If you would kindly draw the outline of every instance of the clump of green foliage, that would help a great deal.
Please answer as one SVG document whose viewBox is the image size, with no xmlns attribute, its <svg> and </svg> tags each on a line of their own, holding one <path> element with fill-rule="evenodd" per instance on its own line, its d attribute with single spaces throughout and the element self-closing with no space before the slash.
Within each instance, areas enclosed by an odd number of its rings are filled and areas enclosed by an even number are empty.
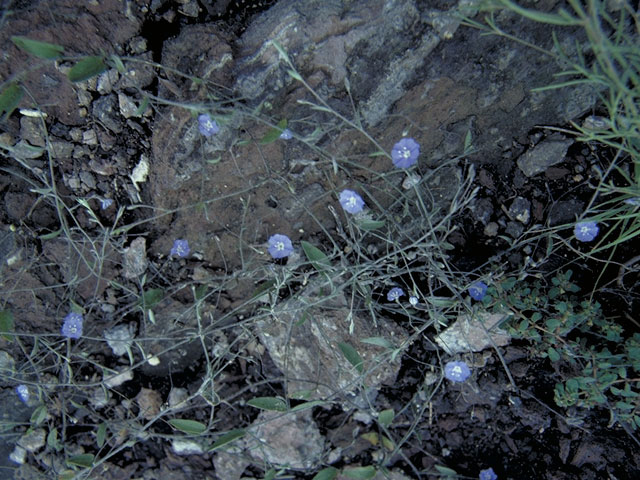
<svg viewBox="0 0 640 480">
<path fill-rule="evenodd" d="M 577 299 L 581 288 L 571 281 L 572 270 L 556 274 L 549 286 L 539 279 L 532 282 L 523 282 L 514 277 L 509 277 L 494 285 L 483 300 L 489 308 L 496 312 L 510 312 L 510 319 L 505 326 L 513 337 L 530 341 L 535 354 L 550 359 L 563 379 L 555 385 L 555 401 L 559 407 L 577 407 L 587 409 L 598 406 L 610 408 L 612 425 L 619 421 L 634 428 L 640 427 L 640 394 L 637 375 L 640 371 L 640 334 L 636 333 L 624 340 L 621 325 L 605 317 L 599 302 Z"/>
</svg>

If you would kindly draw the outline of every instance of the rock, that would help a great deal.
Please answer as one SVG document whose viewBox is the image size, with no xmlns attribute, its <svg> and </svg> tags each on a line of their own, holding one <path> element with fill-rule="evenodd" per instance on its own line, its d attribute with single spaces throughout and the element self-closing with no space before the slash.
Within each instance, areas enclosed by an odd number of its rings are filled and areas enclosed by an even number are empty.
<svg viewBox="0 0 640 480">
<path fill-rule="evenodd" d="M 147 420 L 151 420 L 159 414 L 162 403 L 162 398 L 158 392 L 152 389 L 142 388 L 136 397 L 136 402 L 140 410 L 140 415 Z"/>
<path fill-rule="evenodd" d="M 187 400 L 189 395 L 187 389 L 176 387 L 174 387 L 170 390 L 167 401 L 170 408 L 176 407 L 183 403 Z"/>
<path fill-rule="evenodd" d="M 223 451 L 219 451 L 214 454 L 213 462 L 218 478 L 228 480 L 240 480 L 244 471 L 252 463 L 244 457 L 231 450 L 230 452 Z"/>
<path fill-rule="evenodd" d="M 117 106 L 117 102 L 114 95 L 107 95 L 95 100 L 92 105 L 92 112 L 94 117 L 96 117 L 99 122 L 114 133 L 120 133 L 123 128 L 119 118 L 118 117 L 119 110 Z"/>
<path fill-rule="evenodd" d="M 132 369 L 124 369 L 122 372 L 114 375 L 105 375 L 104 382 L 105 386 L 109 388 L 114 388 L 121 385 L 126 382 L 134 378 Z"/>
<path fill-rule="evenodd" d="M 118 93 L 118 100 L 120 112 L 124 118 L 130 118 L 134 116 L 138 108 L 131 98 L 126 95 L 122 93 Z"/>
<path fill-rule="evenodd" d="M 60 159 L 67 159 L 71 158 L 73 152 L 74 146 L 72 143 L 62 140 L 51 138 L 51 154 L 53 158 Z"/>
<path fill-rule="evenodd" d="M 527 177 L 531 177 L 535 175 L 543 172 L 549 167 L 556 164 L 561 163 L 564 159 L 568 149 L 575 141 L 558 136 L 551 136 L 534 147 L 518 158 L 517 164 L 520 169 Z"/>
<path fill-rule="evenodd" d="M 315 468 L 321 460 L 324 449 L 324 440 L 317 426 L 313 420 L 311 410 L 305 410 L 300 412 L 283 414 L 279 412 L 265 411 L 261 412 L 250 428 L 253 438 L 244 441 L 252 457 L 258 461 L 279 467 L 285 467 L 295 469 L 306 469 Z"/>
<path fill-rule="evenodd" d="M 465 314 L 459 316 L 457 320 L 443 332 L 435 337 L 436 342 L 450 355 L 468 352 L 479 352 L 493 345 L 502 346 L 506 345 L 510 342 L 511 338 L 508 334 L 497 327 L 503 321 L 507 318 L 507 315 L 491 313 L 484 311 L 479 311 L 472 316 Z"/>
<path fill-rule="evenodd" d="M 23 116 L 20 120 L 20 138 L 35 146 L 44 147 L 46 143 L 45 141 L 43 128 L 44 128 L 42 119 L 33 117 Z"/>
<path fill-rule="evenodd" d="M 574 199 L 562 200 L 551 205 L 548 216 L 549 226 L 557 226 L 566 223 L 574 223 L 577 217 L 581 215 L 584 209 L 584 204 L 581 200 Z"/>
<path fill-rule="evenodd" d="M 528 200 L 522 197 L 516 197 L 509 208 L 508 212 L 510 217 L 526 225 L 529 221 L 531 216 L 530 212 L 530 208 L 531 204 Z"/>
<path fill-rule="evenodd" d="M 383 384 L 393 384 L 400 366 L 398 357 L 391 363 L 383 348 L 361 342 L 362 338 L 381 337 L 399 346 L 406 337 L 406 333 L 381 317 L 376 328 L 371 319 L 359 313 L 352 312 L 343 294 L 337 292 L 333 299 L 322 295 L 323 290 L 331 288 L 327 283 L 318 280 L 307 285 L 304 292 L 276 307 L 273 317 L 258 321 L 256 325 L 257 334 L 276 365 L 288 379 L 286 395 L 290 396 L 301 391 L 312 390 L 312 398 L 324 398 L 335 395 L 342 397 L 355 394 L 365 383 L 373 392 Z M 360 374 L 340 351 L 339 343 L 347 343 L 355 349 L 363 360 L 364 375 Z M 349 333 L 350 319 L 353 323 L 353 335 Z"/>
<path fill-rule="evenodd" d="M 104 331 L 104 337 L 107 341 L 107 343 L 112 350 L 115 356 L 121 356 L 127 353 L 130 348 L 135 335 L 134 336 L 135 326 L 132 324 L 122 324 Z"/>
<path fill-rule="evenodd" d="M 147 267 L 146 248 L 146 241 L 144 237 L 138 237 L 132 241 L 129 247 L 124 250 L 123 259 L 123 265 L 124 269 L 123 272 L 124 277 L 130 279 L 136 278 L 144 273 Z"/>
<path fill-rule="evenodd" d="M 21 465 L 25 463 L 26 461 L 26 457 L 27 453 L 26 449 L 23 448 L 17 445 L 12 452 L 9 457 L 10 460 L 16 463 Z"/>
<path fill-rule="evenodd" d="M 40 428 L 31 430 L 26 433 L 18 440 L 17 444 L 28 452 L 34 452 L 43 447 L 45 444 L 46 433 L 44 429 Z"/>
<path fill-rule="evenodd" d="M 111 69 L 104 72 L 98 76 L 97 81 L 96 88 L 98 92 L 102 95 L 106 95 L 112 92 L 114 86 L 118 80 L 119 76 L 117 69 Z"/>
<path fill-rule="evenodd" d="M 191 440 L 175 439 L 172 442 L 172 449 L 175 454 L 180 455 L 192 455 L 196 454 L 199 455 L 204 453 L 203 447 L 197 442 Z"/>
</svg>

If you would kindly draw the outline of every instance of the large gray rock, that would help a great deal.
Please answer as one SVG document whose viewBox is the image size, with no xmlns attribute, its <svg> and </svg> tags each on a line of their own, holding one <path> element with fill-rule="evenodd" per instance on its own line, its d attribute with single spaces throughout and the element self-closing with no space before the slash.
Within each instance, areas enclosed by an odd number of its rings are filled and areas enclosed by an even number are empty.
<svg viewBox="0 0 640 480">
<path fill-rule="evenodd" d="M 385 349 L 361 341 L 371 337 L 381 337 L 399 346 L 406 338 L 406 333 L 384 318 L 378 318 L 377 327 L 367 313 L 351 310 L 342 292 L 327 295 L 330 285 L 324 281 L 318 280 L 309 284 L 304 292 L 277 306 L 272 317 L 258 321 L 256 325 L 256 332 L 276 365 L 286 377 L 286 395 L 294 395 L 306 391 L 311 391 L 311 398 L 351 399 L 366 388 L 373 392 L 384 384 L 393 384 L 400 367 L 399 357 L 392 361 Z M 350 344 L 363 360 L 363 371 L 359 372 L 347 359 L 338 346 L 342 343 Z M 353 335 L 348 331 L 353 320 Z"/>
</svg>

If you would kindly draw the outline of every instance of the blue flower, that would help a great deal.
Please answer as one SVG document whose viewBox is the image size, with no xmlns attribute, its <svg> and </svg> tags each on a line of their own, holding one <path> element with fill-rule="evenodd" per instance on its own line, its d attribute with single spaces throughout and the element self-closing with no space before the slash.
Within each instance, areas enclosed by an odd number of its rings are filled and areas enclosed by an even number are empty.
<svg viewBox="0 0 640 480">
<path fill-rule="evenodd" d="M 280 138 L 284 140 L 289 140 L 294 137 L 293 136 L 292 132 L 287 128 L 285 128 L 282 132 L 279 137 Z"/>
<path fill-rule="evenodd" d="M 420 146 L 413 138 L 404 138 L 397 142 L 394 146 L 391 153 L 393 164 L 399 168 L 407 168 L 415 164 L 420 152 Z"/>
<path fill-rule="evenodd" d="M 596 222 L 582 222 L 576 224 L 574 228 L 574 234 L 579 241 L 586 242 L 590 242 L 598 235 L 599 229 Z"/>
<path fill-rule="evenodd" d="M 345 189 L 340 194 L 340 202 L 344 210 L 350 213 L 354 214 L 358 213 L 362 211 L 365 204 L 363 200 L 359 194 L 351 190 Z"/>
<path fill-rule="evenodd" d="M 268 240 L 268 251 L 273 258 L 278 259 L 287 257 L 293 252 L 293 248 L 292 243 L 289 237 L 285 235 L 279 234 L 273 234 Z"/>
<path fill-rule="evenodd" d="M 106 210 L 108 208 L 113 204 L 113 200 L 109 198 L 105 198 L 100 200 L 100 206 L 102 210 Z"/>
<path fill-rule="evenodd" d="M 445 378 L 454 382 L 464 382 L 470 375 L 470 370 L 466 363 L 461 361 L 452 361 L 445 364 L 444 372 Z"/>
<path fill-rule="evenodd" d="M 15 390 L 18 396 L 23 403 L 28 403 L 30 397 L 30 393 L 28 387 L 23 384 L 16 386 Z"/>
<path fill-rule="evenodd" d="M 388 292 L 387 296 L 387 300 L 390 301 L 394 301 L 401 297 L 405 295 L 404 291 L 400 288 L 398 287 L 394 287 Z"/>
<path fill-rule="evenodd" d="M 170 252 L 171 255 L 175 255 L 181 257 L 185 257 L 189 254 L 190 250 L 187 240 L 179 239 L 175 240 L 172 248 Z"/>
<path fill-rule="evenodd" d="M 479 301 L 483 299 L 486 293 L 488 287 L 483 281 L 478 281 L 469 287 L 468 291 L 470 296 L 475 300 Z"/>
<path fill-rule="evenodd" d="M 410 296 L 409 298 L 409 302 L 412 306 L 416 306 L 417 305 L 419 301 L 417 296 Z"/>
<path fill-rule="evenodd" d="M 198 118 L 199 130 L 202 135 L 208 137 L 219 132 L 219 127 L 215 121 L 211 119 L 211 117 L 207 114 L 201 114 Z"/>
<path fill-rule="evenodd" d="M 481 470 L 479 476 L 479 480 L 497 480 L 497 476 L 493 470 L 492 468 L 487 468 L 489 469 Z"/>
<path fill-rule="evenodd" d="M 71 312 L 65 316 L 63 324 L 61 330 L 62 335 L 69 338 L 77 339 L 82 336 L 83 328 L 83 317 L 80 313 Z"/>
</svg>

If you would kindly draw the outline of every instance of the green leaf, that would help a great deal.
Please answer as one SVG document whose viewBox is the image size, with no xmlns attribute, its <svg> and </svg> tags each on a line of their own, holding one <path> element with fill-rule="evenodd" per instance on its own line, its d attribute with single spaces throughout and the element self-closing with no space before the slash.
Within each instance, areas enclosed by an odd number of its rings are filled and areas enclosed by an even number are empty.
<svg viewBox="0 0 640 480">
<path fill-rule="evenodd" d="M 12 313 L 10 310 L 4 310 L 0 312 L 0 334 L 2 334 L 2 337 L 8 341 L 13 341 L 13 336 L 8 334 L 14 332 L 14 321 Z"/>
<path fill-rule="evenodd" d="M 442 475 L 451 476 L 457 476 L 457 472 L 454 470 L 444 466 L 440 465 L 434 465 L 435 469 Z"/>
<path fill-rule="evenodd" d="M 388 409 L 381 411 L 378 416 L 378 423 L 384 427 L 388 427 L 392 422 L 395 416 L 395 414 L 394 409 Z"/>
<path fill-rule="evenodd" d="M 61 451 L 63 447 L 62 446 L 58 440 L 58 432 L 57 428 L 52 428 L 54 429 L 51 429 L 47 436 L 47 443 L 48 447 L 56 451 L 57 452 Z"/>
<path fill-rule="evenodd" d="M 10 116 L 13 111 L 17 106 L 24 95 L 24 91 L 22 87 L 16 83 L 12 83 L 1 92 L 0 97 L 0 116 L 3 120 Z"/>
<path fill-rule="evenodd" d="M 39 405 L 33 412 L 30 419 L 30 423 L 34 426 L 36 426 L 43 422 L 46 418 L 47 414 L 47 409 L 45 405 Z"/>
<path fill-rule="evenodd" d="M 557 362 L 559 359 L 560 361 L 560 355 L 555 348 L 551 347 L 550 346 L 547 352 L 549 357 L 549 359 L 553 362 Z"/>
<path fill-rule="evenodd" d="M 266 472 L 265 473 L 263 480 L 274 480 L 276 476 L 277 472 L 276 473 L 275 469 L 271 468 Z"/>
<path fill-rule="evenodd" d="M 26 37 L 18 36 L 12 36 L 11 39 L 14 44 L 21 49 L 37 57 L 47 59 L 59 59 L 64 51 L 64 47 L 60 45 L 30 39 Z"/>
<path fill-rule="evenodd" d="M 77 62 L 68 72 L 68 79 L 72 82 L 77 82 L 86 80 L 100 74 L 106 70 L 107 66 L 102 56 L 89 56 Z"/>
<path fill-rule="evenodd" d="M 292 408 L 291 407 L 291 412 L 296 412 L 304 410 L 318 406 L 324 405 L 326 402 L 321 400 L 315 400 L 313 401 L 305 402 L 296 406 Z"/>
<path fill-rule="evenodd" d="M 220 436 L 212 445 L 209 449 L 209 451 L 212 451 L 222 447 L 242 437 L 246 433 L 244 429 L 236 429 L 228 432 Z"/>
<path fill-rule="evenodd" d="M 283 412 L 287 411 L 287 404 L 283 399 L 274 397 L 257 397 L 247 401 L 247 404 L 256 408 L 267 410 Z"/>
<path fill-rule="evenodd" d="M 66 460 L 66 464 L 69 465 L 78 466 L 86 468 L 92 467 L 94 459 L 95 458 L 93 454 L 82 454 L 71 457 Z"/>
<path fill-rule="evenodd" d="M 372 466 L 368 466 L 364 467 L 360 467 L 348 468 L 342 470 L 342 473 L 345 477 L 360 480 L 367 480 L 373 478 L 376 474 L 376 469 Z"/>
<path fill-rule="evenodd" d="M 252 300 L 259 297 L 272 290 L 275 285 L 276 285 L 276 281 L 274 280 L 270 280 L 262 283 L 254 290 L 250 297 Z"/>
<path fill-rule="evenodd" d="M 271 143 L 279 139 L 280 136 L 287 125 L 287 121 L 288 120 L 284 119 L 279 122 L 275 128 L 271 128 L 263 137 L 263 138 L 259 140 L 259 144 L 263 145 Z"/>
<path fill-rule="evenodd" d="M 301 245 L 306 256 L 316 270 L 322 272 L 331 267 L 330 261 L 324 252 L 319 249 L 308 242 L 304 241 L 301 241 Z"/>
<path fill-rule="evenodd" d="M 314 392 L 313 390 L 301 390 L 290 393 L 288 396 L 290 399 L 299 400 L 305 400 L 309 399 Z"/>
<path fill-rule="evenodd" d="M 60 229 L 53 232 L 46 234 L 45 234 L 38 236 L 39 239 L 44 240 L 48 240 L 56 238 L 62 233 L 62 229 Z"/>
<path fill-rule="evenodd" d="M 337 477 L 338 471 L 336 468 L 332 467 L 327 467 L 318 472 L 312 479 L 313 480 L 333 480 Z"/>
<path fill-rule="evenodd" d="M 97 430 L 96 437 L 97 447 L 102 448 L 105 442 L 106 436 L 107 426 L 108 425 L 104 422 L 99 425 Z"/>
<path fill-rule="evenodd" d="M 377 220 L 362 220 L 357 223 L 359 227 L 363 230 L 368 231 L 372 231 L 384 227 L 385 223 L 385 221 L 381 220 L 375 221 Z"/>
<path fill-rule="evenodd" d="M 207 426 L 200 422 L 192 420 L 186 419 L 171 419 L 167 422 L 176 429 L 188 434 L 193 434 L 197 435 L 202 433 L 207 430 Z"/>
<path fill-rule="evenodd" d="M 118 55 L 111 55 L 110 58 L 111 61 L 116 68 L 119 73 L 123 74 L 126 70 L 124 64 Z"/>
<path fill-rule="evenodd" d="M 135 111 L 133 116 L 138 117 L 142 116 L 143 113 L 147 110 L 150 100 L 148 96 L 144 96 L 144 97 L 138 108 Z"/>
<path fill-rule="evenodd" d="M 361 338 L 360 342 L 385 348 L 390 349 L 396 348 L 395 347 L 395 345 L 385 338 L 381 337 L 370 337 L 362 339 Z"/>
<path fill-rule="evenodd" d="M 357 369 L 360 374 L 364 372 L 363 360 L 362 359 L 354 347 L 347 343 L 341 342 L 338 346 L 347 360 Z"/>
<path fill-rule="evenodd" d="M 303 81 L 302 78 L 299 73 L 291 69 L 288 69 L 287 72 L 292 78 L 301 82 Z"/>
<path fill-rule="evenodd" d="M 164 295 L 164 290 L 160 288 L 156 288 L 154 289 L 149 289 L 144 292 L 140 300 L 140 305 L 142 305 L 145 310 L 153 308 L 156 305 L 163 299 Z"/>
</svg>

